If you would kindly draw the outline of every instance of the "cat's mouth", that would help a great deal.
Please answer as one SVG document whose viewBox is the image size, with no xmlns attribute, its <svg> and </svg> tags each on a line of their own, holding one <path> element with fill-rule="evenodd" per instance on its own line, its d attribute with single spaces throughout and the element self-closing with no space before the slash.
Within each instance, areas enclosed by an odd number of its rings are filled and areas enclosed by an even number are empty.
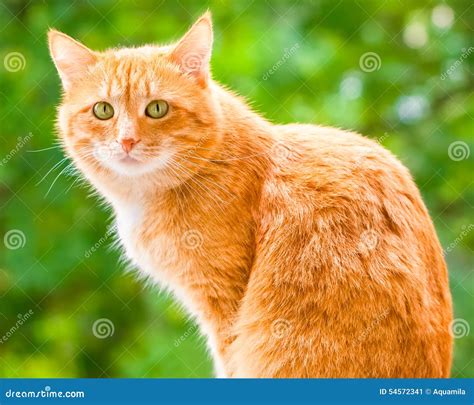
<svg viewBox="0 0 474 405">
<path fill-rule="evenodd" d="M 163 150 L 157 151 L 152 148 L 153 155 L 147 151 L 145 147 L 142 145 L 128 153 L 122 150 L 114 143 L 98 143 L 94 145 L 94 150 L 93 154 L 96 160 L 103 166 L 120 175 L 129 176 L 138 176 L 147 174 L 164 169 L 172 155 L 172 151 L 168 148 L 164 148 Z"/>
<path fill-rule="evenodd" d="M 123 164 L 130 165 L 134 165 L 142 163 L 142 162 L 135 158 L 130 156 L 131 155 L 127 155 L 119 159 L 119 162 Z"/>
<path fill-rule="evenodd" d="M 171 153 L 166 151 L 153 157 L 145 156 L 136 156 L 129 154 L 123 154 L 119 152 L 116 152 L 108 156 L 99 156 L 97 160 L 104 166 L 116 173 L 123 176 L 138 176 L 148 174 L 165 168 Z"/>
<path fill-rule="evenodd" d="M 124 154 L 126 155 L 116 157 L 105 164 L 112 168 L 113 170 L 122 175 L 134 176 L 135 175 L 140 175 L 148 173 L 154 169 L 153 162 L 148 160 L 144 160 L 139 157 L 132 156 L 129 154 Z"/>
</svg>

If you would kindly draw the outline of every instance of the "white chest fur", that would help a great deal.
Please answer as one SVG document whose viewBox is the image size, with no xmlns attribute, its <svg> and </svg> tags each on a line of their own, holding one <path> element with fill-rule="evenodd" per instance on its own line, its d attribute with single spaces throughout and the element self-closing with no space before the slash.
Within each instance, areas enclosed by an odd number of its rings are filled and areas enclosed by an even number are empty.
<svg viewBox="0 0 474 405">
<path fill-rule="evenodd" d="M 190 265 L 188 261 L 180 259 L 179 242 L 165 231 L 161 225 L 169 222 L 164 213 L 162 218 L 160 214 L 155 212 L 153 218 L 147 218 L 147 214 L 140 204 L 115 204 L 117 232 L 127 257 L 136 267 L 147 275 L 151 276 L 153 280 L 165 287 L 171 287 L 175 290 L 179 290 L 179 286 L 176 285 L 174 276 L 188 270 Z"/>
<path fill-rule="evenodd" d="M 116 223 L 118 235 L 128 258 L 136 265 L 139 265 L 136 261 L 138 258 L 138 238 L 140 230 L 139 230 L 143 222 L 143 211 L 139 205 L 126 205 L 122 204 L 117 206 L 115 210 L 116 216 Z"/>
<path fill-rule="evenodd" d="M 139 205 L 129 205 L 119 204 L 114 206 L 116 215 L 116 223 L 118 236 L 128 258 L 134 265 L 160 285 L 170 288 L 191 314 L 199 320 L 200 314 L 197 303 L 192 300 L 186 286 L 182 285 L 182 280 L 187 277 L 179 277 L 186 272 L 190 273 L 195 265 L 192 259 L 183 254 L 180 241 L 165 232 L 163 227 L 159 225 L 170 221 L 164 213 L 162 217 L 157 213 L 153 214 L 155 218 L 148 218 L 144 209 Z M 208 336 L 210 348 L 214 355 L 218 375 L 224 376 L 223 370 L 214 337 L 207 325 L 201 324 L 202 331 Z M 150 240 L 143 240 L 143 234 L 149 235 Z"/>
</svg>

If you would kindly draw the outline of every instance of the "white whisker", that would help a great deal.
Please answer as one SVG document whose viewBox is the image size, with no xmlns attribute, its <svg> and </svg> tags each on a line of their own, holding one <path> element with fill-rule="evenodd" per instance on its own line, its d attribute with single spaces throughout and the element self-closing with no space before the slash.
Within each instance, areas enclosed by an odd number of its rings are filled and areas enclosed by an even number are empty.
<svg viewBox="0 0 474 405">
<path fill-rule="evenodd" d="M 37 186 L 42 183 L 49 174 L 56 168 L 69 159 L 68 157 L 65 157 L 62 159 L 53 166 L 43 177 L 40 181 L 35 184 L 35 186 Z"/>
<path fill-rule="evenodd" d="M 71 162 L 70 164 L 61 170 L 61 171 L 56 177 L 50 186 L 46 194 L 45 195 L 46 198 L 53 187 L 56 182 L 63 173 L 68 169 L 70 169 L 70 168 L 73 163 Z"/>
<path fill-rule="evenodd" d="M 41 152 L 50 150 L 55 149 L 61 148 L 61 145 L 55 145 L 57 146 L 53 146 L 41 149 L 33 150 L 28 150 L 25 152 L 32 153 Z"/>
</svg>

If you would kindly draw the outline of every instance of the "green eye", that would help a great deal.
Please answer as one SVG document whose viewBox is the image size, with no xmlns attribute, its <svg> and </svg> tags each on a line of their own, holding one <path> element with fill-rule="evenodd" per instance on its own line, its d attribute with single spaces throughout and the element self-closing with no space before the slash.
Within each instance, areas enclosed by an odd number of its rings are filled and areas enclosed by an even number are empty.
<svg viewBox="0 0 474 405">
<path fill-rule="evenodd" d="M 101 120 L 107 120 L 113 117 L 114 113 L 114 110 L 111 104 L 101 101 L 102 102 L 97 102 L 93 107 L 93 112 L 96 117 Z"/>
<path fill-rule="evenodd" d="M 168 103 L 166 101 L 162 100 L 155 100 L 151 102 L 150 102 L 146 108 L 145 113 L 148 117 L 155 118 L 161 118 L 166 115 L 169 109 Z"/>
</svg>

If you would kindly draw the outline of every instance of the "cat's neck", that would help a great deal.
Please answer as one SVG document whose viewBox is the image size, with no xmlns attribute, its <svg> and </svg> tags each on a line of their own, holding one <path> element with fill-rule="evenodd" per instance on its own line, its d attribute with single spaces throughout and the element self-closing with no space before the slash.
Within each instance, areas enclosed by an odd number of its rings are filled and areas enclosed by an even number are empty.
<svg viewBox="0 0 474 405">
<path fill-rule="evenodd" d="M 243 97 L 240 96 L 214 82 L 211 84 L 214 95 L 217 99 L 222 112 L 223 130 L 229 132 L 244 131 L 239 135 L 247 142 L 254 142 L 259 143 L 264 139 L 271 137 L 272 132 L 272 124 L 256 112 L 251 109 Z"/>
</svg>

